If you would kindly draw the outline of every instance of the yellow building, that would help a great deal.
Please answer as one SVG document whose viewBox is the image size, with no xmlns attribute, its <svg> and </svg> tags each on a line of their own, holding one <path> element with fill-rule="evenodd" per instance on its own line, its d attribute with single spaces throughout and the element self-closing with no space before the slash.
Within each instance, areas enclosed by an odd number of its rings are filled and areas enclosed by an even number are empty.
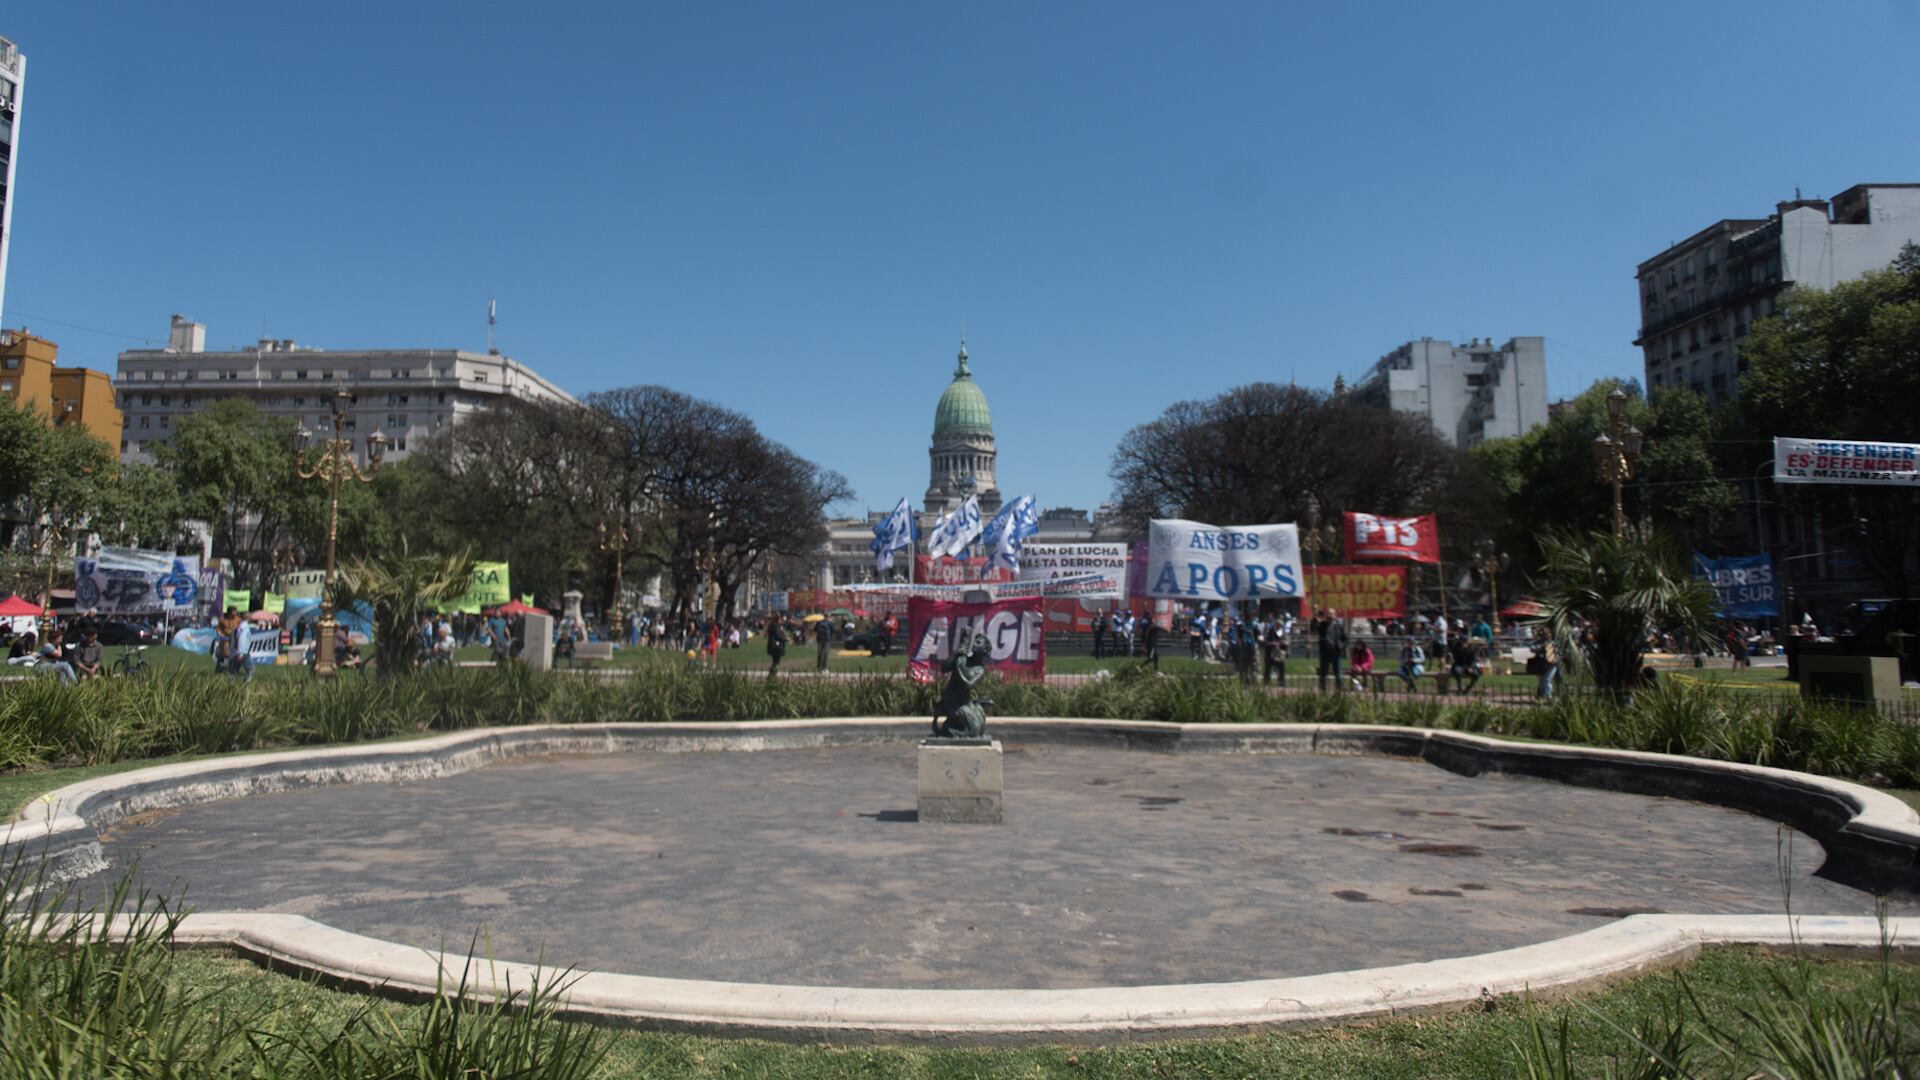
<svg viewBox="0 0 1920 1080">
<path fill-rule="evenodd" d="M 121 448 L 123 421 L 109 377 L 105 373 L 81 367 L 60 367 L 57 363 L 57 344 L 23 331 L 0 330 L 0 394 L 62 426 L 78 425 L 109 446 L 117 456 Z"/>
</svg>

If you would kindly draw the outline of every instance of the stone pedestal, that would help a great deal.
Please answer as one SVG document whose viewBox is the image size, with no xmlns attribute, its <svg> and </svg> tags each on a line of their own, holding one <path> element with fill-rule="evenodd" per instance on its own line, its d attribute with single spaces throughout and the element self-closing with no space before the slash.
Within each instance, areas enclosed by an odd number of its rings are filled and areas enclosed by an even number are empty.
<svg viewBox="0 0 1920 1080">
<path fill-rule="evenodd" d="M 918 745 L 918 821 L 927 822 L 995 824 L 1002 820 L 1002 746 L 997 740 L 927 739 Z"/>
<path fill-rule="evenodd" d="M 521 658 L 532 670 L 545 671 L 552 669 L 554 621 L 550 614 L 527 614 L 524 618 L 524 640 L 522 646 Z"/>
</svg>

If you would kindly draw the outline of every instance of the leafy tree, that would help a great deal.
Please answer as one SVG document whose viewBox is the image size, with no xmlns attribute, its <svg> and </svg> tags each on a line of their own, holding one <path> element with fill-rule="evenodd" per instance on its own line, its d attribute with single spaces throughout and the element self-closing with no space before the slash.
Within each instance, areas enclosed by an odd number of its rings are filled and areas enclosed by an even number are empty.
<svg viewBox="0 0 1920 1080">
<path fill-rule="evenodd" d="M 1658 390 L 1650 402 L 1641 397 L 1636 383 L 1602 379 L 1568 403 L 1547 423 L 1519 437 L 1490 440 L 1472 452 L 1504 504 L 1503 547 L 1530 564 L 1536 531 L 1549 524 L 1578 531 L 1612 529 L 1611 488 L 1597 479 L 1591 446 L 1608 425 L 1608 396 L 1618 388 L 1629 393 L 1622 420 L 1642 430 L 1645 444 L 1632 481 L 1625 486 L 1623 503 L 1629 522 L 1672 536 L 1679 544 L 1701 546 L 1729 516 L 1738 498 L 1734 485 L 1718 477 L 1712 446 L 1715 427 L 1702 399 L 1687 389 Z"/>
<path fill-rule="evenodd" d="M 1920 247 L 1909 244 L 1892 267 L 1822 290 L 1794 287 L 1784 292 L 1776 316 L 1758 321 L 1739 351 L 1748 364 L 1734 418 L 1753 437 L 1794 436 L 1852 440 L 1920 441 L 1920 300 Z M 1913 597 L 1916 572 L 1916 535 L 1920 535 L 1920 491 L 1858 485 L 1788 485 L 1775 488 L 1777 501 L 1793 509 L 1820 514 L 1824 523 L 1841 526 L 1833 540 L 1856 543 L 1865 566 L 1896 596 Z"/>
<path fill-rule="evenodd" d="M 1318 501 L 1323 521 L 1336 522 L 1344 510 L 1400 515 L 1433 512 L 1443 514 L 1442 538 L 1453 558 L 1462 558 L 1484 531 L 1490 492 L 1481 470 L 1440 439 L 1425 420 L 1306 388 L 1259 383 L 1235 388 L 1209 400 L 1177 402 L 1156 419 L 1127 431 L 1113 453 L 1110 470 L 1123 519 L 1141 531 L 1149 518 L 1180 517 L 1217 523 L 1307 522 L 1309 497 Z"/>
<path fill-rule="evenodd" d="M 111 482 L 105 485 L 91 527 L 106 543 L 171 551 L 179 541 L 184 517 L 184 504 L 171 475 L 156 466 L 135 463 L 119 464 Z"/>
<path fill-rule="evenodd" d="M 178 421 L 171 438 L 155 447 L 156 460 L 173 475 L 186 515 L 209 522 L 215 554 L 234 560 L 240 570 L 235 578 L 256 588 L 264 587 L 273 552 L 292 541 L 289 523 L 298 501 L 307 493 L 295 474 L 295 457 L 289 442 L 293 422 L 268 417 L 247 399 L 229 397 Z"/>
<path fill-rule="evenodd" d="M 1691 575 L 1689 552 L 1665 536 L 1616 538 L 1610 529 L 1581 535 L 1570 531 L 1550 531 L 1541 537 L 1540 601 L 1547 610 L 1547 626 L 1568 664 L 1584 661 L 1591 666 L 1596 687 L 1616 694 L 1630 691 L 1637 683 L 1649 634 L 1657 629 L 1677 632 L 1694 648 L 1705 643 L 1718 601 L 1709 584 Z M 1591 651 L 1581 650 L 1579 642 L 1583 627 L 1593 633 Z"/>
</svg>

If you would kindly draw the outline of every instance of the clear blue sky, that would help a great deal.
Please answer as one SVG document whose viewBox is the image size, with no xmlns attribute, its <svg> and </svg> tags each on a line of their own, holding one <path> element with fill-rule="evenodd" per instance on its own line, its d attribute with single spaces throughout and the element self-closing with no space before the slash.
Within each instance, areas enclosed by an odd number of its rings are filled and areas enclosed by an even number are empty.
<svg viewBox="0 0 1920 1080">
<path fill-rule="evenodd" d="M 195 3 L 14 0 L 0 25 L 29 58 L 6 317 L 60 341 L 63 359 L 111 370 L 125 335 L 163 337 L 170 312 L 197 318 L 221 347 L 269 335 L 324 347 L 484 347 L 486 299 L 499 297 L 499 346 L 574 392 L 657 381 L 746 411 L 771 435 L 848 476 L 868 507 L 923 492 L 933 404 L 948 378 L 961 323 L 995 418 L 1003 490 L 1085 508 L 1108 496 L 1107 461 L 1118 436 L 1172 402 L 1260 379 L 1326 386 L 1413 337 L 1545 335 L 1554 397 L 1609 375 L 1638 376 L 1634 264 L 1722 216 L 1762 216 L 1797 187 L 1824 196 L 1861 181 L 1919 181 L 1920 8 L 1907 1 L 1560 4 L 791 4 Z"/>
</svg>

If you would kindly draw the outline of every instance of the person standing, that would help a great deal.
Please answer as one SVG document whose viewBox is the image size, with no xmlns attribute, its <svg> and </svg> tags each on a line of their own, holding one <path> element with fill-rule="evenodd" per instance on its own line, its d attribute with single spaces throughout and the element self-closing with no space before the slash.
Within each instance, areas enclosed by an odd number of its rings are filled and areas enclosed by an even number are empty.
<svg viewBox="0 0 1920 1080">
<path fill-rule="evenodd" d="M 1158 666 L 1158 651 L 1160 628 L 1150 612 L 1144 619 L 1145 625 L 1143 634 L 1145 659 L 1148 664 L 1156 670 Z"/>
<path fill-rule="evenodd" d="M 1336 692 L 1343 690 L 1341 679 L 1341 663 L 1347 643 L 1347 633 L 1336 609 L 1329 609 L 1317 615 L 1314 625 L 1318 649 L 1318 661 L 1317 678 L 1319 690 L 1325 692 L 1330 673 Z"/>
<path fill-rule="evenodd" d="M 822 619 L 814 625 L 814 636 L 817 650 L 816 671 L 825 674 L 829 669 L 829 650 L 832 631 L 829 619 Z"/>
<path fill-rule="evenodd" d="M 1108 628 L 1107 616 L 1105 612 L 1096 612 L 1091 627 L 1093 646 L 1093 659 L 1105 659 L 1106 651 L 1105 647 Z"/>
<path fill-rule="evenodd" d="M 1254 662 L 1257 649 L 1256 634 L 1253 626 L 1247 619 L 1234 619 L 1227 631 L 1231 656 L 1238 678 L 1242 685 L 1252 685 Z"/>
</svg>

